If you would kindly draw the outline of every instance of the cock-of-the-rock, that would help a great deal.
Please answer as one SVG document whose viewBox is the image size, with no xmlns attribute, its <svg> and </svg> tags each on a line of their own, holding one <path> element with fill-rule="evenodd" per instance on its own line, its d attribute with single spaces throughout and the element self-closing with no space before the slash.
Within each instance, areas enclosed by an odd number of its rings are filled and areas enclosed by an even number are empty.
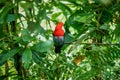
<svg viewBox="0 0 120 80">
<path fill-rule="evenodd" d="M 55 53 L 61 53 L 61 49 L 64 43 L 64 34 L 65 36 L 64 26 L 63 22 L 59 22 L 56 26 L 54 31 L 53 34 L 53 38 L 55 49 Z"/>
</svg>

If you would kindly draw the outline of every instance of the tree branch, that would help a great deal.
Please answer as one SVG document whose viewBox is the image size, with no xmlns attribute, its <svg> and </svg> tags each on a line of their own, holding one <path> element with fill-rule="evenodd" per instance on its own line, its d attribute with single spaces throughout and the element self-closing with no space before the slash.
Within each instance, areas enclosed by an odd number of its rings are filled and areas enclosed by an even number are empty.
<svg viewBox="0 0 120 80">
<path fill-rule="evenodd" d="M 80 44 L 93 45 L 101 45 L 105 46 L 112 45 L 120 45 L 120 43 L 90 43 L 78 42 Z M 78 40 L 76 40 L 72 42 L 67 42 L 69 43 L 65 42 L 64 44 L 72 44 L 76 42 Z"/>
</svg>

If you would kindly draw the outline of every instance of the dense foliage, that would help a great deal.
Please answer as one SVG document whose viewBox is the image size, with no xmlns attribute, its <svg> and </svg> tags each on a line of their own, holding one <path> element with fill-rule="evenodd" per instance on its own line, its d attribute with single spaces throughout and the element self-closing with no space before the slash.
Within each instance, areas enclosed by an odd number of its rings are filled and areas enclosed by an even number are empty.
<svg viewBox="0 0 120 80">
<path fill-rule="evenodd" d="M 5 80 L 3 79 L 10 80 L 10 79 L 17 80 L 46 80 L 119 80 L 120 76 L 120 18 L 120 0 L 0 0 L 0 80 Z M 65 43 L 62 49 L 61 54 L 56 54 L 54 51 L 53 35 L 52 35 L 55 25 L 60 21 L 64 22 L 65 32 L 66 30 L 65 39 Z"/>
</svg>

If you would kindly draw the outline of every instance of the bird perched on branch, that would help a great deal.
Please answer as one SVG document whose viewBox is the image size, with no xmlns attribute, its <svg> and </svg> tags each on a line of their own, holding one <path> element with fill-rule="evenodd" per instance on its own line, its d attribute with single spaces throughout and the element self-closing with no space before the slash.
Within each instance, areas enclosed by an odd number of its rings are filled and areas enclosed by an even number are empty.
<svg viewBox="0 0 120 80">
<path fill-rule="evenodd" d="M 61 49 L 64 43 L 64 37 L 65 31 L 64 30 L 64 26 L 63 22 L 59 22 L 56 26 L 54 31 L 53 34 L 53 39 L 55 47 L 55 53 L 61 53 Z"/>
</svg>

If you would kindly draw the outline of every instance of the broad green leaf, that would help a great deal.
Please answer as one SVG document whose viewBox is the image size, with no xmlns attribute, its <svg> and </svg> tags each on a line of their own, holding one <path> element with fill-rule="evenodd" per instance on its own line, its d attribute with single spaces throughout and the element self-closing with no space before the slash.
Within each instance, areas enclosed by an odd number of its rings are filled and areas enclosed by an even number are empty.
<svg viewBox="0 0 120 80">
<path fill-rule="evenodd" d="M 33 47 L 34 50 L 41 52 L 48 52 L 46 51 L 50 50 L 51 46 L 52 48 L 53 42 L 52 40 L 48 40 L 46 41 L 42 42 L 44 41 L 42 41 L 38 43 L 34 46 Z"/>
<path fill-rule="evenodd" d="M 102 25 L 101 24 L 100 29 L 106 30 L 109 30 L 109 26 L 107 25 Z"/>
<path fill-rule="evenodd" d="M 33 57 L 34 62 L 38 64 L 43 60 L 44 57 L 45 59 L 46 54 L 37 52 L 36 51 L 32 51 L 33 53 L 32 57 Z"/>
<path fill-rule="evenodd" d="M 42 34 L 45 33 L 45 31 L 43 27 L 45 27 L 40 25 L 41 24 L 36 24 L 36 28 L 37 26 L 36 30 L 39 31 L 37 32 Z"/>
<path fill-rule="evenodd" d="M 32 37 L 30 35 L 29 31 L 27 29 L 23 29 L 25 30 L 22 30 L 22 37 L 23 41 L 26 41 L 24 42 L 29 41 L 30 41 Z"/>
<path fill-rule="evenodd" d="M 33 32 L 34 31 L 37 29 L 36 24 L 35 22 L 31 21 L 28 22 L 28 27 L 29 31 Z"/>
<path fill-rule="evenodd" d="M 87 28 L 83 25 L 85 24 L 80 22 L 75 21 L 71 20 L 73 21 L 68 21 L 67 24 L 69 24 L 72 28 L 76 29 L 73 31 L 78 31 L 76 32 L 80 35 L 84 32 L 85 32 Z M 70 24 L 70 22 L 71 22 L 71 23 Z"/>
<path fill-rule="evenodd" d="M 7 17 L 7 22 L 10 22 L 15 21 L 15 15 L 13 14 L 8 14 Z"/>
<path fill-rule="evenodd" d="M 39 64 L 41 60 L 38 54 L 38 52 L 37 54 L 34 50 L 33 52 L 33 55 L 32 56 L 35 63 Z"/>
<path fill-rule="evenodd" d="M 95 29 L 93 28 L 89 28 L 88 32 L 87 30 L 86 33 L 82 34 L 79 38 L 80 43 L 81 42 L 87 38 L 92 32 L 94 32 Z"/>
<path fill-rule="evenodd" d="M 75 16 L 74 20 L 78 22 L 86 23 L 90 23 L 94 17 L 94 16 L 95 15 L 91 14 L 81 13 L 83 14 L 78 14 L 80 15 Z"/>
<path fill-rule="evenodd" d="M 38 23 L 37 23 L 30 21 L 28 23 L 28 30 L 32 32 L 38 31 L 36 32 L 39 33 L 43 34 L 45 31 L 43 27 Z"/>
<path fill-rule="evenodd" d="M 10 9 L 11 9 L 15 6 L 10 4 L 12 3 L 6 3 L 6 5 L 3 5 L 5 6 L 1 9 L 0 14 L 0 23 L 3 23 L 7 20 L 4 20 L 8 18 L 6 17 Z"/>
<path fill-rule="evenodd" d="M 52 20 L 56 20 L 56 18 L 62 13 L 60 12 L 56 13 L 55 12 L 52 16 Z"/>
<path fill-rule="evenodd" d="M 74 41 L 75 40 L 74 36 L 69 34 L 65 34 L 65 42 L 63 43 L 70 43 Z"/>
<path fill-rule="evenodd" d="M 30 63 L 31 63 L 32 57 L 32 53 L 30 48 L 26 48 L 24 52 L 23 51 L 22 60 L 24 64 L 24 67 L 27 68 L 28 68 Z"/>
<path fill-rule="evenodd" d="M 20 49 L 19 47 L 17 48 L 16 48 L 7 52 L 8 51 L 3 51 L 0 55 L 0 65 L 3 65 L 4 63 L 5 62 L 12 57 L 21 50 Z"/>
</svg>

